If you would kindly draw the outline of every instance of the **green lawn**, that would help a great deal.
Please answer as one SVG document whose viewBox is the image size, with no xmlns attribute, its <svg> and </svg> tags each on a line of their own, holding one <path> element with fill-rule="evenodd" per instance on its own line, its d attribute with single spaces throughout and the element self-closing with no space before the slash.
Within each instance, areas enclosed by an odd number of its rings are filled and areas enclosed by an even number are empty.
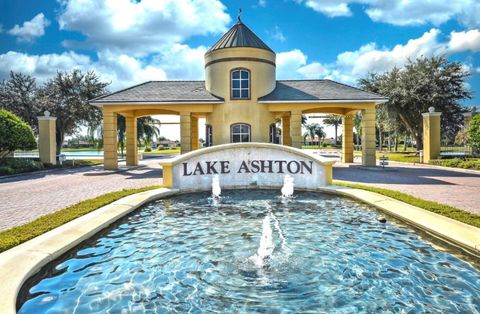
<svg viewBox="0 0 480 314">
<path fill-rule="evenodd" d="M 381 194 L 406 203 L 444 216 L 470 225 L 480 228 L 480 216 L 451 206 L 415 197 L 408 194 L 396 191 L 380 188 L 357 184 L 345 183 L 334 180 L 332 184 L 365 190 Z"/>
<path fill-rule="evenodd" d="M 2 252 L 58 227 L 74 219 L 84 215 L 121 198 L 133 194 L 158 188 L 160 186 L 150 186 L 142 188 L 131 189 L 108 193 L 98 197 L 80 202 L 51 214 L 46 215 L 26 224 L 2 231 L 0 231 L 0 252 Z"/>
</svg>

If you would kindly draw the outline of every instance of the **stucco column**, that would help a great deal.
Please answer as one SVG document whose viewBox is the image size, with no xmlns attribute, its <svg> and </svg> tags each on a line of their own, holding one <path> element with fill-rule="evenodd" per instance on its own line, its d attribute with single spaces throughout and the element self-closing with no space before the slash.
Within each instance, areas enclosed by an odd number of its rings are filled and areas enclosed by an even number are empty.
<svg viewBox="0 0 480 314">
<path fill-rule="evenodd" d="M 191 151 L 192 150 L 192 146 L 191 129 L 192 131 L 191 122 L 191 113 L 189 112 L 181 112 L 180 115 L 180 127 L 181 153 L 183 154 Z"/>
<path fill-rule="evenodd" d="M 118 169 L 117 150 L 117 113 L 109 111 L 104 108 L 103 111 L 103 135 L 104 157 L 104 169 L 109 170 L 114 170 Z"/>
<path fill-rule="evenodd" d="M 52 164 L 56 164 L 56 117 L 51 117 L 49 112 L 45 111 L 44 116 L 37 117 L 39 122 L 39 131 L 38 144 L 39 154 L 40 160 L 44 163 Z"/>
<path fill-rule="evenodd" d="M 441 112 L 435 112 L 434 107 L 430 107 L 428 112 L 422 114 L 423 118 L 423 163 L 428 163 L 432 159 L 437 159 L 440 155 L 440 145 L 441 147 L 440 138 L 440 132 Z"/>
<path fill-rule="evenodd" d="M 125 116 L 126 130 L 126 166 L 138 166 L 138 160 L 137 137 L 137 118 L 133 116 Z"/>
<path fill-rule="evenodd" d="M 376 166 L 376 136 L 375 131 L 376 113 L 375 108 L 362 109 L 362 166 Z"/>
<path fill-rule="evenodd" d="M 303 139 L 301 131 L 302 131 L 302 111 L 297 111 L 296 109 L 295 111 L 291 111 L 290 122 L 291 144 L 291 146 L 296 148 L 300 148 L 302 147 Z"/>
<path fill-rule="evenodd" d="M 342 122 L 343 129 L 342 136 L 342 162 L 347 163 L 352 163 L 353 161 L 353 150 L 354 152 L 353 145 L 353 117 L 350 115 L 342 117 Z"/>
<path fill-rule="evenodd" d="M 199 141 L 198 122 L 198 118 L 193 116 L 191 118 L 191 150 L 197 150 L 199 147 Z"/>
<path fill-rule="evenodd" d="M 290 116 L 282 116 L 282 145 L 292 146 L 291 140 L 290 129 Z"/>
</svg>

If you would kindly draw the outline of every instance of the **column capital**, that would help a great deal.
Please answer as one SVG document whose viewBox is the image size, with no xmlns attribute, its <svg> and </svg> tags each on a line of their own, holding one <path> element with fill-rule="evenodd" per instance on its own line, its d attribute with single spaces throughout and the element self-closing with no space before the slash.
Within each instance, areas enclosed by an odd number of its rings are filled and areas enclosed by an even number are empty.
<svg viewBox="0 0 480 314">
<path fill-rule="evenodd" d="M 37 119 L 40 121 L 56 121 L 57 117 L 47 116 L 37 116 Z"/>
</svg>

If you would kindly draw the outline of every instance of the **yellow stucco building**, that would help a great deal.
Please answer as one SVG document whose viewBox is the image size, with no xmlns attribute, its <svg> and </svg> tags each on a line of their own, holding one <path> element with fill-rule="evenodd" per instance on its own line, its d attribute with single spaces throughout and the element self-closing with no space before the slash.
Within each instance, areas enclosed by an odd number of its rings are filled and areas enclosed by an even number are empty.
<svg viewBox="0 0 480 314">
<path fill-rule="evenodd" d="M 342 162 L 353 162 L 353 124 L 352 117 L 355 112 L 361 111 L 363 115 L 362 150 L 362 164 L 368 166 L 375 166 L 375 106 L 387 100 L 382 96 L 329 80 L 276 80 L 276 54 L 239 19 L 236 24 L 213 45 L 205 54 L 205 81 L 151 81 L 138 85 L 92 100 L 92 104 L 101 107 L 103 111 L 104 153 L 105 169 L 114 169 L 118 168 L 117 157 L 117 133 L 116 118 L 118 114 L 126 117 L 126 147 L 127 165 L 138 165 L 136 119 L 141 116 L 170 114 L 180 116 L 181 149 L 183 153 L 199 149 L 198 118 L 206 118 L 206 132 L 205 137 L 207 146 L 238 142 L 252 142 L 275 143 L 300 148 L 303 142 L 302 131 L 302 114 L 323 113 L 339 115 L 343 117 L 343 129 Z M 277 131 L 275 121 L 281 120 L 281 138 L 276 137 Z"/>
</svg>

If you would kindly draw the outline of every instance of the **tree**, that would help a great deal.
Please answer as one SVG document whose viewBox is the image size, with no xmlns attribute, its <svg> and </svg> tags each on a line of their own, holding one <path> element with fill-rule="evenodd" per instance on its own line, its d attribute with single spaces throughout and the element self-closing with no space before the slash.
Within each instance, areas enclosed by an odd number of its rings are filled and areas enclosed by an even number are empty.
<svg viewBox="0 0 480 314">
<path fill-rule="evenodd" d="M 159 138 L 160 134 L 160 129 L 156 126 L 160 121 L 149 116 L 137 118 L 137 140 L 139 141 L 143 140 L 146 146 L 150 145 L 154 137 Z M 125 119 L 122 115 L 117 115 L 117 133 L 118 145 L 120 148 L 122 157 L 124 150 L 125 146 L 126 134 L 126 128 Z"/>
<path fill-rule="evenodd" d="M 311 143 L 309 144 L 313 145 L 314 140 L 318 135 L 319 140 L 319 144 L 320 146 L 320 142 L 325 136 L 325 134 L 322 127 L 317 123 L 311 123 L 313 124 L 308 124 L 305 126 L 307 130 L 309 136 L 311 140 Z"/>
<path fill-rule="evenodd" d="M 38 133 L 38 125 L 37 116 L 41 115 L 41 109 L 37 99 L 38 90 L 35 79 L 31 76 L 11 71 L 9 79 L 0 82 L 0 108 L 8 110 L 19 117 L 30 125 L 34 132 Z"/>
<path fill-rule="evenodd" d="M 429 107 L 434 107 L 438 111 L 442 112 L 442 132 L 453 138 L 461 126 L 463 108 L 457 102 L 462 99 L 471 98 L 471 93 L 465 85 L 465 80 L 469 75 L 460 62 L 450 62 L 444 57 L 433 57 L 429 58 L 421 57 L 414 61 L 409 60 L 403 68 L 395 68 L 383 74 L 370 74 L 358 82 L 362 89 L 381 94 L 389 98 L 388 102 L 376 107 L 380 110 L 385 109 L 388 119 L 397 119 L 415 139 L 417 144 L 417 149 L 421 149 L 423 145 L 422 132 L 423 124 L 422 113 L 427 112 Z"/>
<path fill-rule="evenodd" d="M 27 150 L 36 148 L 36 143 L 33 131 L 30 126 L 16 115 L 6 110 L 0 109 L 0 158 L 4 158 L 17 149 L 22 149 Z"/>
<path fill-rule="evenodd" d="M 323 123 L 327 125 L 334 126 L 335 128 L 335 145 L 338 145 L 338 126 L 342 124 L 342 119 L 341 117 L 333 115 L 324 119 L 323 118 Z"/>
<path fill-rule="evenodd" d="M 80 70 L 74 70 L 70 72 L 58 72 L 56 76 L 48 81 L 39 91 L 39 97 L 42 109 L 50 111 L 53 116 L 57 117 L 56 124 L 56 133 L 57 155 L 60 154 L 65 135 L 73 134 L 76 129 L 81 125 L 85 125 L 93 121 L 98 124 L 102 117 L 101 111 L 97 108 L 89 104 L 89 100 L 100 96 L 106 93 L 105 88 L 109 84 L 100 81 L 98 76 L 93 72 L 82 73 Z"/>
<path fill-rule="evenodd" d="M 480 114 L 479 114 L 472 116 L 468 130 L 468 142 L 472 148 L 472 150 L 477 154 L 480 150 Z"/>
<path fill-rule="evenodd" d="M 315 134 L 318 138 L 319 140 L 318 145 L 320 146 L 326 136 L 326 133 L 324 131 L 322 126 L 318 125 L 318 126 L 315 130 Z"/>
</svg>

